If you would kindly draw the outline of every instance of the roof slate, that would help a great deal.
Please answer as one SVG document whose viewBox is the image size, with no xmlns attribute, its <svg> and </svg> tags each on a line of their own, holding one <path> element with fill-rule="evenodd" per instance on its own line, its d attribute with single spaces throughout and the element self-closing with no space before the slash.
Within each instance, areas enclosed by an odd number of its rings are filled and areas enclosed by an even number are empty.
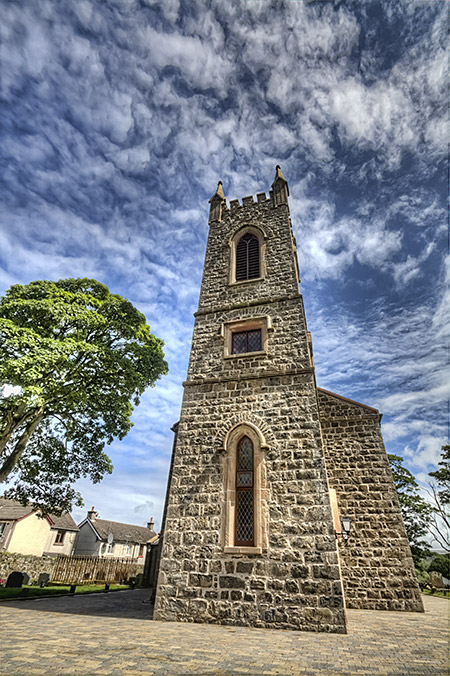
<svg viewBox="0 0 450 676">
<path fill-rule="evenodd" d="M 27 516 L 33 512 L 33 506 L 31 505 L 24 506 L 19 502 L 8 498 L 0 497 L 0 520 L 6 520 L 15 521 Z M 77 531 L 79 530 L 73 519 L 69 513 L 65 513 L 59 517 L 49 513 L 49 517 L 53 524 L 52 528 L 56 529 Z"/>
<path fill-rule="evenodd" d="M 91 523 L 102 539 L 106 541 L 111 532 L 115 542 L 130 542 L 144 544 L 157 535 L 156 532 L 146 527 L 100 519 L 95 518 Z"/>
</svg>

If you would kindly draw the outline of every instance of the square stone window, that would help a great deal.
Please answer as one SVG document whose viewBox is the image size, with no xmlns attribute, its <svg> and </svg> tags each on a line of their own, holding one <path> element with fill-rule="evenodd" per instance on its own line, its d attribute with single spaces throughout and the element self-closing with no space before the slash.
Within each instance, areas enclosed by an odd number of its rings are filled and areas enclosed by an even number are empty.
<svg viewBox="0 0 450 676">
<path fill-rule="evenodd" d="M 267 336 L 269 328 L 271 324 L 269 316 L 248 319 L 225 323 L 222 327 L 221 333 L 225 340 L 224 351 L 225 358 L 235 358 L 248 355 L 250 356 L 263 355 L 267 352 Z"/>
</svg>

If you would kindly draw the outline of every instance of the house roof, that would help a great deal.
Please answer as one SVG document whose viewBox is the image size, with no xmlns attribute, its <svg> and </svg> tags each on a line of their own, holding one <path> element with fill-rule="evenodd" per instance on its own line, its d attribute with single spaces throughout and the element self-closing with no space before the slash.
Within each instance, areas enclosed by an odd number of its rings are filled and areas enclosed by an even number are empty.
<svg viewBox="0 0 450 676">
<path fill-rule="evenodd" d="M 75 522 L 70 514 L 66 512 L 60 516 L 56 516 L 52 514 L 49 515 L 53 523 L 52 528 L 60 530 L 66 530 L 77 531 L 79 530 Z"/>
<path fill-rule="evenodd" d="M 0 520 L 17 521 L 31 514 L 35 511 L 32 505 L 23 506 L 20 502 L 8 498 L 0 497 Z M 63 530 L 79 531 L 73 519 L 69 513 L 65 513 L 59 517 L 53 514 L 48 515 L 48 519 L 52 528 Z"/>
<path fill-rule="evenodd" d="M 101 540 L 107 541 L 108 536 L 111 532 L 115 542 L 131 542 L 144 544 L 156 536 L 156 532 L 146 527 L 100 519 L 97 518 L 94 520 L 87 519 L 80 524 L 80 526 L 87 522 L 94 528 Z"/>
<path fill-rule="evenodd" d="M 18 520 L 32 513 L 33 511 L 33 507 L 28 505 L 26 507 L 19 502 L 12 500 L 6 498 L 0 497 L 0 520 Z"/>
</svg>

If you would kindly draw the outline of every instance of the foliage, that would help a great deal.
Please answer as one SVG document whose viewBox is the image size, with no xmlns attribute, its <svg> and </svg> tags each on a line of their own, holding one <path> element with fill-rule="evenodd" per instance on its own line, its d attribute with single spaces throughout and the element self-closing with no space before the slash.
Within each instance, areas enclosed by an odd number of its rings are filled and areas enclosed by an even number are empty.
<svg viewBox="0 0 450 676">
<path fill-rule="evenodd" d="M 424 594 L 444 598 L 450 599 L 450 592 L 448 589 L 444 589 L 428 588 L 425 587 L 422 591 Z"/>
<path fill-rule="evenodd" d="M 422 591 L 429 582 L 430 576 L 428 572 L 423 564 L 423 561 L 417 563 L 415 570 L 419 585 Z"/>
<path fill-rule="evenodd" d="M 443 445 L 441 455 L 442 459 L 438 464 L 440 469 L 429 473 L 429 476 L 435 479 L 435 483 L 429 484 L 432 501 L 432 517 L 431 530 L 438 544 L 450 553 L 450 445 Z"/>
<path fill-rule="evenodd" d="M 438 486 L 438 497 L 442 505 L 446 505 L 450 504 L 450 445 L 444 445 L 441 449 L 442 460 L 438 463 L 439 469 L 433 472 L 428 475 L 434 478 Z"/>
<path fill-rule="evenodd" d="M 71 487 L 76 478 L 89 476 L 94 483 L 100 481 L 103 475 L 112 471 L 112 465 L 103 448 L 115 438 L 123 439 L 132 426 L 130 416 L 142 393 L 167 371 L 161 340 L 152 335 L 144 317 L 129 301 L 110 292 L 106 286 L 93 279 L 67 279 L 56 281 L 36 281 L 26 285 L 13 285 L 0 301 L 0 383 L 4 386 L 0 404 L 0 481 L 13 477 L 16 483 L 7 491 L 8 496 L 32 502 L 43 510 L 58 513 L 70 509 L 73 503 L 81 504 L 81 498 Z"/>
<path fill-rule="evenodd" d="M 416 567 L 419 563 L 421 559 L 429 553 L 429 548 L 426 542 L 422 539 L 429 531 L 429 527 L 432 509 L 429 503 L 420 495 L 418 485 L 415 478 L 409 470 L 402 465 L 403 458 L 396 455 L 388 454 L 388 457 L 393 477 L 399 500 L 406 531 L 410 545 L 412 554 Z"/>
<path fill-rule="evenodd" d="M 435 554 L 429 563 L 427 567 L 428 571 L 431 572 L 435 571 L 441 574 L 444 578 L 450 579 L 450 554 Z"/>
</svg>

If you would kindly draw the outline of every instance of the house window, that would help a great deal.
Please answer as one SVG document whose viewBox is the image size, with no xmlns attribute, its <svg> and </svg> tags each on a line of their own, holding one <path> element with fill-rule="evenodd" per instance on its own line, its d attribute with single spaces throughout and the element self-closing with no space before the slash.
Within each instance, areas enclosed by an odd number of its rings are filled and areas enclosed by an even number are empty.
<svg viewBox="0 0 450 676">
<path fill-rule="evenodd" d="M 141 544 L 139 550 L 139 558 L 142 558 L 144 555 L 145 547 L 146 546 Z"/>
<path fill-rule="evenodd" d="M 253 444 L 251 440 L 248 436 L 243 436 L 239 442 L 237 448 L 236 473 L 236 511 L 235 546 L 254 546 L 254 461 Z"/>
<path fill-rule="evenodd" d="M 1 540 L 4 534 L 6 527 L 6 523 L 4 522 L 0 522 L 0 540 Z"/>
<path fill-rule="evenodd" d="M 132 546 L 131 544 L 127 544 L 126 547 L 126 556 L 131 556 L 132 554 Z"/>
<path fill-rule="evenodd" d="M 113 554 L 114 550 L 114 543 L 108 543 L 107 546 L 106 553 L 109 554 Z"/>
<path fill-rule="evenodd" d="M 248 232 L 238 241 L 236 248 L 236 281 L 248 280 L 260 277 L 260 246 L 258 238 L 253 234 Z"/>
<path fill-rule="evenodd" d="M 55 544 L 58 545 L 62 545 L 64 541 L 65 533 L 66 532 L 62 530 L 58 530 L 56 534 L 55 540 Z"/>
<path fill-rule="evenodd" d="M 234 332 L 232 334 L 232 354 L 236 354 L 262 351 L 262 332 L 260 328 L 254 330 Z"/>
</svg>

